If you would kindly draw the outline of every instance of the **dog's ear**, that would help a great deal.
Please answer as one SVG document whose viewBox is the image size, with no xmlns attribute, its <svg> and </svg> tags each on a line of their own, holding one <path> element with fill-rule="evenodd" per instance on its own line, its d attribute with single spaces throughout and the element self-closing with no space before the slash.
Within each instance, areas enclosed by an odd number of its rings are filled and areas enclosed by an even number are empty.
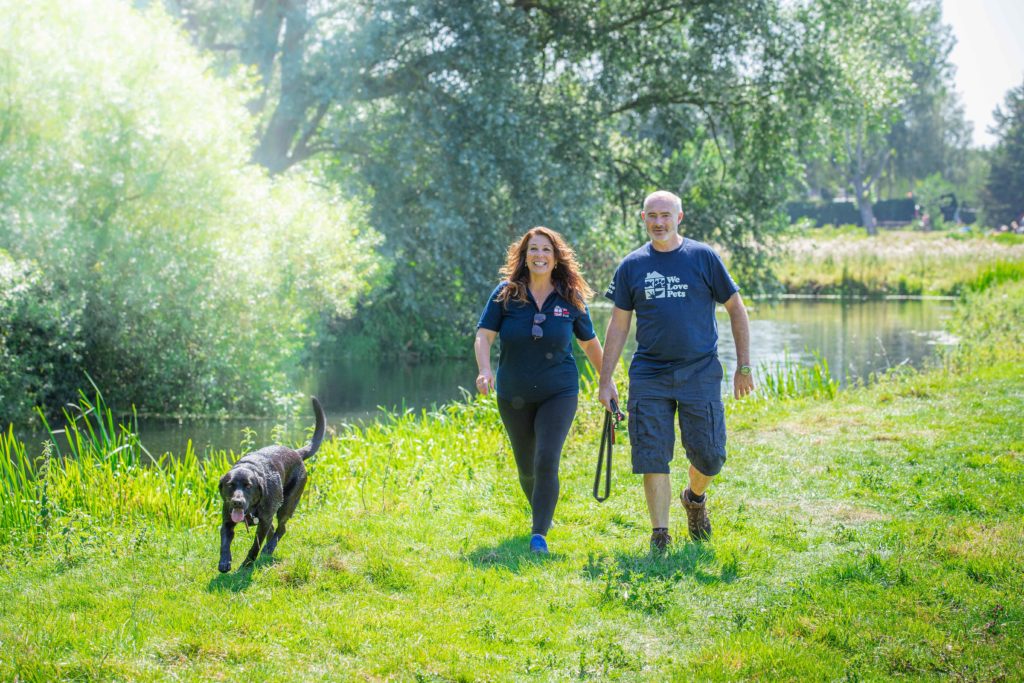
<svg viewBox="0 0 1024 683">
<path fill-rule="evenodd" d="M 246 471 L 241 481 L 246 491 L 246 495 L 249 501 L 250 506 L 256 506 L 265 493 L 265 488 L 264 479 L 258 472 L 250 471 Z"/>
<path fill-rule="evenodd" d="M 265 487 L 263 477 L 252 477 L 249 481 L 251 494 L 250 495 L 250 505 L 254 506 L 258 504 L 262 498 L 265 492 Z"/>
</svg>

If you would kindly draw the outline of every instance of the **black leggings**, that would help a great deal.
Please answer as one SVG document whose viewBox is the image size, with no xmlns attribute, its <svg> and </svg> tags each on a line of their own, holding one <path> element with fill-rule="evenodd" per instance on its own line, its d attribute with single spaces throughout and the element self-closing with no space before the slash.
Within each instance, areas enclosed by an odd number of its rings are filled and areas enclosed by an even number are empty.
<svg viewBox="0 0 1024 683">
<path fill-rule="evenodd" d="M 577 409 L 577 395 L 556 397 L 537 402 L 527 402 L 516 408 L 512 402 L 498 397 L 497 401 L 500 414 L 510 439 L 517 466 L 521 487 L 531 505 L 533 516 L 532 533 L 546 535 L 550 526 L 559 493 L 558 473 L 561 451 Z"/>
</svg>

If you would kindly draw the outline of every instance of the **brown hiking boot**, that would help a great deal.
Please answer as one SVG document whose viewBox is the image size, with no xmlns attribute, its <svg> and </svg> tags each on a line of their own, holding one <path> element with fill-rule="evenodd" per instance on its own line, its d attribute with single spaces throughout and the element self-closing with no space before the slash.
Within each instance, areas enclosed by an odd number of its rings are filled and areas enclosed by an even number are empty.
<svg viewBox="0 0 1024 683">
<path fill-rule="evenodd" d="M 688 523 L 688 528 L 691 539 L 695 541 L 702 541 L 710 538 L 712 529 L 706 509 L 706 501 L 699 503 L 690 500 L 690 491 L 688 487 L 680 495 L 681 502 L 687 513 Z"/>
<path fill-rule="evenodd" d="M 672 542 L 672 538 L 666 529 L 657 529 L 653 531 L 650 542 L 650 545 L 652 552 L 659 553 L 664 553 Z"/>
</svg>

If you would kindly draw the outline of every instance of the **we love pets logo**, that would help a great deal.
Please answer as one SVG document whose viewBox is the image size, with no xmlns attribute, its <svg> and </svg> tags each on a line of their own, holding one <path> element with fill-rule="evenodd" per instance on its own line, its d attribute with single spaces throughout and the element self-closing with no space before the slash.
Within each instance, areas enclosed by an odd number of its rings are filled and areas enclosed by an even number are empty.
<svg viewBox="0 0 1024 683">
<path fill-rule="evenodd" d="M 571 317 L 570 309 L 555 305 L 553 312 L 554 317 L 569 318 Z"/>
</svg>

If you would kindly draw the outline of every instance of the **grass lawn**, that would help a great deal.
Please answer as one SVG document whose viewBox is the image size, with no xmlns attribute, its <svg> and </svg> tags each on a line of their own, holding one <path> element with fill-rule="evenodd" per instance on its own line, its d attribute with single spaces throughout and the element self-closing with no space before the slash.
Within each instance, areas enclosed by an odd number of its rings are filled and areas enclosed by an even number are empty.
<svg viewBox="0 0 1024 683">
<path fill-rule="evenodd" d="M 682 507 L 673 508 L 674 549 L 664 557 L 652 557 L 640 480 L 628 471 L 628 445 L 617 449 L 611 500 L 599 505 L 590 496 L 601 414 L 593 396 L 585 396 L 563 460 L 562 495 L 549 539 L 553 554 L 542 559 L 527 552 L 529 517 L 492 401 L 481 400 L 421 419 L 408 418 L 331 439 L 311 463 L 311 487 L 274 559 L 223 575 L 217 572 L 218 523 L 211 470 L 196 488 L 169 470 L 159 477 L 92 462 L 74 475 L 106 482 L 98 503 L 81 494 L 100 484 L 70 484 L 71 474 L 49 484 L 49 527 L 8 533 L 0 548 L 0 680 L 81 680 L 402 680 L 887 680 L 1024 680 L 1024 360 L 1019 349 L 988 345 L 997 361 L 891 377 L 873 386 L 841 392 L 832 400 L 802 397 L 729 403 L 730 459 L 708 494 L 715 537 L 704 545 L 687 542 Z M 1019 337 L 1019 323 L 980 313 L 1005 310 L 1007 295 L 1021 309 L 1024 286 L 999 287 L 974 318 Z M 234 549 L 236 567 L 250 537 L 240 529 Z"/>
</svg>

